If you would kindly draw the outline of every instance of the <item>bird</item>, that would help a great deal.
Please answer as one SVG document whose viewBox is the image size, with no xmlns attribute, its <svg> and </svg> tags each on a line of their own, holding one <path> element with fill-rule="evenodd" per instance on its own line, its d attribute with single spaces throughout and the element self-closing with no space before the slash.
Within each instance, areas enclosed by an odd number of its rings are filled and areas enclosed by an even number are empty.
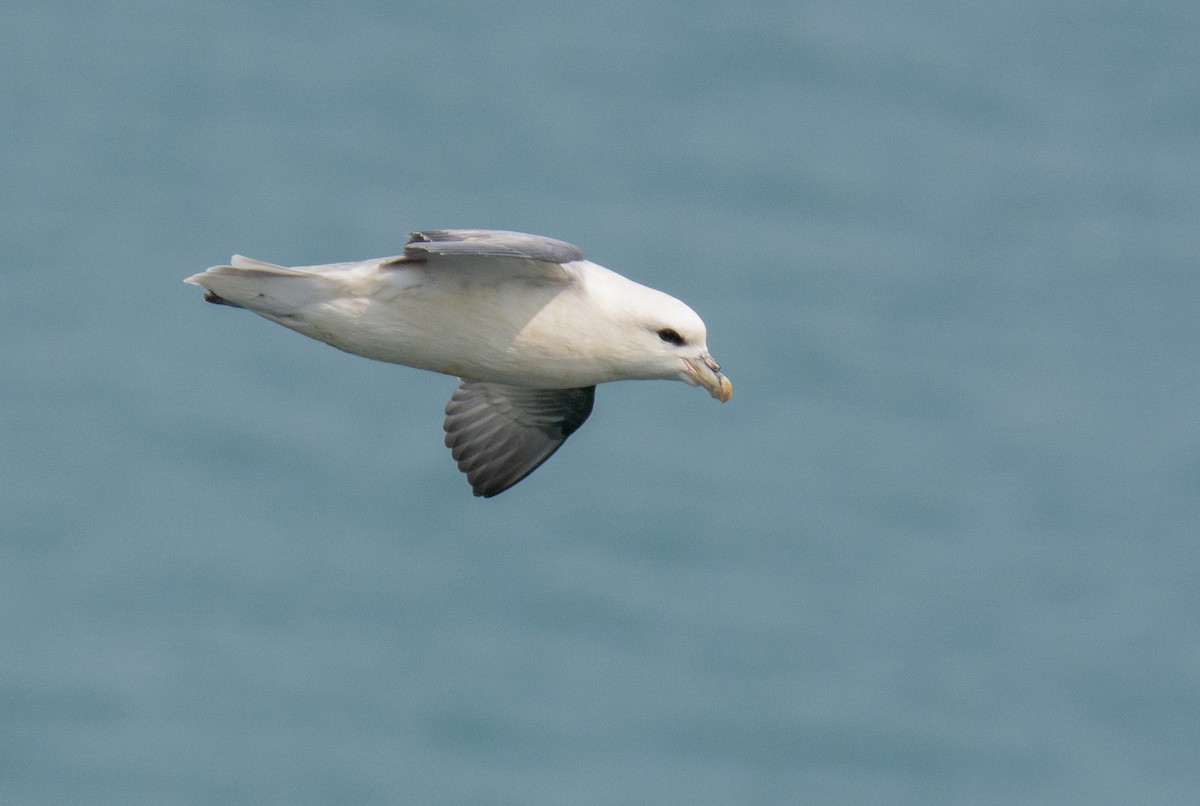
<svg viewBox="0 0 1200 806">
<path fill-rule="evenodd" d="M 732 385 L 708 351 L 705 322 L 684 302 L 589 261 L 579 247 L 553 238 L 503 230 L 449 229 L 412 232 L 401 255 L 353 262 L 287 267 L 235 255 L 230 261 L 184 279 L 186 283 L 202 287 L 208 302 L 249 310 L 266 319 L 351 354 L 458 377 L 459 383 L 445 408 L 445 443 L 476 496 L 489 498 L 508 490 L 544 463 L 592 414 L 596 384 L 625 380 L 675 380 L 703 388 L 722 403 L 731 399 Z"/>
</svg>

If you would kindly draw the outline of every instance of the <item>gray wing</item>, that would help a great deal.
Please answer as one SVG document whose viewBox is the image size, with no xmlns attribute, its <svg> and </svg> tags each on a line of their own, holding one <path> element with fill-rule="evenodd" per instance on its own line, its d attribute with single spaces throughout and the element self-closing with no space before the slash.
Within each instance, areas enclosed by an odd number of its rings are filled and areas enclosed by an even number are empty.
<svg viewBox="0 0 1200 806">
<path fill-rule="evenodd" d="M 472 256 L 512 258 L 558 264 L 586 259 L 584 253 L 574 245 L 546 237 L 521 233 L 495 230 L 433 230 L 412 232 L 403 257 L 408 260 L 422 260 L 434 256 Z"/>
<path fill-rule="evenodd" d="M 497 495 L 525 478 L 550 457 L 586 420 L 592 411 L 595 387 L 560 389 L 539 389 L 484 382 L 462 380 L 446 406 L 445 443 L 451 450 L 460 470 L 466 474 L 476 496 L 489 497 Z"/>
</svg>

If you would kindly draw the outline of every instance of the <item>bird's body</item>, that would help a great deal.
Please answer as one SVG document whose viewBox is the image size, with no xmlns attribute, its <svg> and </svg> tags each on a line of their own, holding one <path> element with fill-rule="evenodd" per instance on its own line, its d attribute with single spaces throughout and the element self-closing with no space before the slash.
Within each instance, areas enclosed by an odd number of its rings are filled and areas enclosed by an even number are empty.
<svg viewBox="0 0 1200 806">
<path fill-rule="evenodd" d="M 578 249 L 560 241 L 523 234 L 482 230 L 441 230 L 415 233 L 401 256 L 356 262 L 289 268 L 235 256 L 230 265 L 214 267 L 186 281 L 204 287 L 209 301 L 245 308 L 305 335 L 357 355 L 460 377 L 463 381 L 447 409 L 447 441 L 478 495 L 493 495 L 517 482 L 544 461 L 588 416 L 595 384 L 626 379 L 675 379 L 706 386 L 714 396 L 726 401 L 732 388 L 706 352 L 704 323 L 684 303 L 586 260 Z"/>
</svg>

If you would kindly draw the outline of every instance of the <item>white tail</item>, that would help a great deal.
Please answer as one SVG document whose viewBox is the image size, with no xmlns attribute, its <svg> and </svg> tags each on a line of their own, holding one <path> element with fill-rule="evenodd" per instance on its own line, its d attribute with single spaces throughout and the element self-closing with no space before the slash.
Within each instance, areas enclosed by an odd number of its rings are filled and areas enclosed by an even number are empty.
<svg viewBox="0 0 1200 806">
<path fill-rule="evenodd" d="M 186 283 L 203 287 L 206 291 L 205 298 L 211 302 L 245 308 L 267 316 L 287 316 L 308 305 L 328 298 L 330 280 L 312 272 L 285 267 L 235 255 L 230 265 L 216 266 L 186 279 Z"/>
<path fill-rule="evenodd" d="M 269 271 L 273 270 L 285 272 L 291 271 L 286 267 L 236 254 L 232 256 L 230 263 L 232 267 L 243 269 L 260 269 Z"/>
</svg>

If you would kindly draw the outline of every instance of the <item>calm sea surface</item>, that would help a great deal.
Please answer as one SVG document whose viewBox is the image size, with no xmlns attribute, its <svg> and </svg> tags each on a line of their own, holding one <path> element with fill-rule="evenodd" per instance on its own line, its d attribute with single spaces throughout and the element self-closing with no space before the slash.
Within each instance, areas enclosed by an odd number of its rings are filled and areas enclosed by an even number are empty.
<svg viewBox="0 0 1200 806">
<path fill-rule="evenodd" d="M 1200 12 L 1195 2 L 925 2 L 413 4 L 14 2 L 0 16 L 0 804 L 1000 804 L 1195 803 L 1200 774 Z M 454 380 L 347 356 L 240 311 L 207 305 L 181 278 L 240 253 L 284 264 L 328 262 L 398 253 L 410 229 L 459 226 L 530 230 L 579 243 L 595 261 L 685 299 L 707 319 L 710 346 L 737 389 L 728 406 L 679 383 L 614 384 L 600 389 L 593 419 L 540 471 L 500 499 L 475 500 L 442 444 L 441 412 Z"/>
</svg>

